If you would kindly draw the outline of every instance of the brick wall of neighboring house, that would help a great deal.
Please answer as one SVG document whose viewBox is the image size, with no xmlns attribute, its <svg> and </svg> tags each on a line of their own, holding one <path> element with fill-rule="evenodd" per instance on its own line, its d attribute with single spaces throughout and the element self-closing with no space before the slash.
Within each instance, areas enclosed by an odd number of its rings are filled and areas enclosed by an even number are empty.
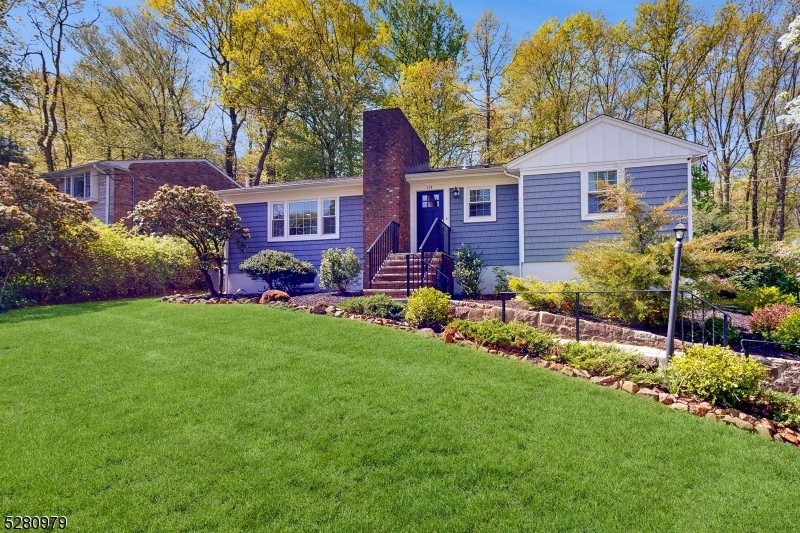
<svg viewBox="0 0 800 533">
<path fill-rule="evenodd" d="M 400 109 L 395 108 L 364 112 L 363 119 L 363 249 L 365 254 L 364 269 L 364 280 L 368 279 L 371 274 L 366 257 L 367 250 L 392 219 L 400 224 L 400 251 L 410 251 L 410 189 L 405 177 L 406 173 L 429 170 L 429 152 Z"/>
<path fill-rule="evenodd" d="M 179 185 L 185 187 L 205 185 L 212 190 L 234 189 L 236 185 L 219 171 L 202 162 L 160 162 L 158 163 L 131 163 L 128 171 L 114 170 L 113 205 L 111 209 L 113 221 L 124 219 L 129 215 L 136 203 L 150 199 L 162 185 Z"/>
</svg>

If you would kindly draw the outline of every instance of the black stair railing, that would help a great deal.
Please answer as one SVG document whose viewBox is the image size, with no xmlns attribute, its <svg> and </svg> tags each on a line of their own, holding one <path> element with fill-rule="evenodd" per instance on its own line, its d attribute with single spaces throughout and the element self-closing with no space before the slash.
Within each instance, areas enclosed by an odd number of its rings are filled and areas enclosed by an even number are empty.
<svg viewBox="0 0 800 533">
<path fill-rule="evenodd" d="M 393 253 L 398 252 L 399 246 L 399 224 L 395 221 L 390 221 L 381 233 L 372 244 L 367 251 L 367 262 L 369 266 L 369 272 L 368 287 L 371 288 L 374 280 L 386 259 Z"/>
<path fill-rule="evenodd" d="M 440 291 L 452 294 L 453 290 L 453 260 L 450 256 L 450 227 L 438 218 L 432 224 L 418 249 L 418 254 L 406 254 L 406 295 L 410 295 L 412 291 L 422 287 L 433 287 Z"/>
</svg>

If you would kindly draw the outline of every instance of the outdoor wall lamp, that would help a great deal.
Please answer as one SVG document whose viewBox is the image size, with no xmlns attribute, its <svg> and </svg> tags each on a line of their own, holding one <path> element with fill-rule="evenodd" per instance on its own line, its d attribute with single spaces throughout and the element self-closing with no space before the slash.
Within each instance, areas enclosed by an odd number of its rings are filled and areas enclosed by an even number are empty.
<svg viewBox="0 0 800 533">
<path fill-rule="evenodd" d="M 457 187 L 453 189 L 453 193 L 452 196 L 454 199 L 458 199 L 460 196 L 460 189 Z"/>
</svg>

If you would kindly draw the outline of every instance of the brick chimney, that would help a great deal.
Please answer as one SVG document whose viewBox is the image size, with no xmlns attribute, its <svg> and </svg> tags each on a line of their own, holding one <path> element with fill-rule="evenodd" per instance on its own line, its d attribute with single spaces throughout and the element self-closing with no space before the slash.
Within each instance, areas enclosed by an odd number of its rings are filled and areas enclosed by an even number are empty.
<svg viewBox="0 0 800 533">
<path fill-rule="evenodd" d="M 410 252 L 410 189 L 404 174 L 429 170 L 429 152 L 401 110 L 396 108 L 371 111 L 364 111 L 363 116 L 363 230 L 365 280 L 371 276 L 366 255 L 368 249 L 392 219 L 400 224 L 399 244 L 400 252 Z"/>
</svg>

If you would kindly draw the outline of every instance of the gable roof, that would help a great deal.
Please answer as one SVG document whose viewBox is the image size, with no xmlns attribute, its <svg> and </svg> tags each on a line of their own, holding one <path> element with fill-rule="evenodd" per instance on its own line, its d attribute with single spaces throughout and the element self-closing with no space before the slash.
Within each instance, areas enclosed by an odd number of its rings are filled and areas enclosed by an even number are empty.
<svg viewBox="0 0 800 533">
<path fill-rule="evenodd" d="M 680 158 L 692 159 L 706 156 L 710 150 L 704 146 L 668 135 L 605 115 L 601 115 L 511 161 L 506 165 L 507 169 L 571 166 L 585 164 L 617 161 Z"/>
<path fill-rule="evenodd" d="M 74 175 L 80 173 L 95 170 L 102 172 L 106 170 L 118 170 L 143 179 L 148 179 L 170 183 L 174 182 L 193 183 L 197 185 L 206 185 L 213 190 L 236 188 L 242 187 L 238 183 L 206 159 L 153 159 L 131 160 L 110 160 L 93 162 L 65 169 L 45 173 L 41 176 L 45 179 L 50 179 Z"/>
</svg>

